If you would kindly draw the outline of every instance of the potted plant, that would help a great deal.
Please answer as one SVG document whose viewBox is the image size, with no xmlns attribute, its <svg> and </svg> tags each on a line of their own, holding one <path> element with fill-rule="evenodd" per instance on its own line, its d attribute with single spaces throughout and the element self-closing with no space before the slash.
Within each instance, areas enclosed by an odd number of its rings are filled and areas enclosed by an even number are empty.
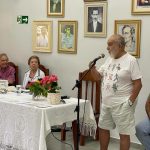
<svg viewBox="0 0 150 150">
<path fill-rule="evenodd" d="M 58 79 L 56 75 L 49 75 L 51 76 L 46 76 L 39 80 L 34 82 L 31 82 L 29 85 L 29 89 L 35 98 L 36 97 L 43 96 L 47 97 L 47 99 L 50 103 L 55 104 L 56 102 L 56 104 L 60 102 L 60 91 L 58 91 L 62 88 L 59 86 L 58 85 Z"/>
</svg>

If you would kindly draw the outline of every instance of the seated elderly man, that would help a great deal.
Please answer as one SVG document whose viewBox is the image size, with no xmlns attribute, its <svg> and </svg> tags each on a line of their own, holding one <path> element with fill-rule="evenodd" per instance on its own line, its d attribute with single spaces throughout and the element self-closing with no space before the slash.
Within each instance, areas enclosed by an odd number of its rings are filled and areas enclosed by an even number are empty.
<svg viewBox="0 0 150 150">
<path fill-rule="evenodd" d="M 8 84 L 10 85 L 14 85 L 13 84 L 15 81 L 15 69 L 12 67 L 8 65 L 8 59 L 9 61 L 7 54 L 3 53 L 1 54 L 0 55 L 0 79 L 3 80 L 8 80 Z"/>
<path fill-rule="evenodd" d="M 147 118 L 141 122 L 136 126 L 136 135 L 137 137 L 144 146 L 145 148 L 145 150 L 150 150 L 150 93 L 146 103 L 145 107 L 147 115 Z"/>
</svg>

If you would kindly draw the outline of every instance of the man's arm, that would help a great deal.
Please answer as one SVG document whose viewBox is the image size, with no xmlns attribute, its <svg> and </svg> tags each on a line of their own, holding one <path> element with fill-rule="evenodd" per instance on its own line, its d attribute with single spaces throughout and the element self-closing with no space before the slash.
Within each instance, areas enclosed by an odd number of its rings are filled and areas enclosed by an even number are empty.
<svg viewBox="0 0 150 150">
<path fill-rule="evenodd" d="M 147 101 L 145 105 L 145 109 L 147 114 L 150 120 L 150 93 L 149 95 Z"/>
<path fill-rule="evenodd" d="M 131 95 L 129 99 L 134 103 L 134 102 L 136 99 L 142 87 L 142 84 L 141 79 L 136 79 L 138 80 L 133 80 L 133 87 Z"/>
<path fill-rule="evenodd" d="M 12 67 L 9 74 L 8 78 L 8 82 L 10 85 L 14 83 L 15 81 L 15 69 Z"/>
</svg>

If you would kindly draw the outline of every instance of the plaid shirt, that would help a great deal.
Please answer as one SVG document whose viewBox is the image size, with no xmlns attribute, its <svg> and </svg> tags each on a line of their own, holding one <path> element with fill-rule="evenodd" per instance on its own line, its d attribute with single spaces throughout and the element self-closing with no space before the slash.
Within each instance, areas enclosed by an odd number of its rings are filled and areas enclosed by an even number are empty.
<svg viewBox="0 0 150 150">
<path fill-rule="evenodd" d="M 6 80 L 10 81 L 10 80 L 14 82 L 15 82 L 15 69 L 13 67 L 9 66 L 5 67 L 7 68 L 0 68 L 0 79 Z"/>
</svg>

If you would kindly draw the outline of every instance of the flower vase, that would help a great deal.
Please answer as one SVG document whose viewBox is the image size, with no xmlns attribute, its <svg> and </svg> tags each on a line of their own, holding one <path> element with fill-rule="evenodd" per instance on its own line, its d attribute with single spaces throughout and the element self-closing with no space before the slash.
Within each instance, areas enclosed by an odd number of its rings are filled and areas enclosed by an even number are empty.
<svg viewBox="0 0 150 150">
<path fill-rule="evenodd" d="M 50 104 L 55 105 L 59 104 L 61 99 L 60 93 L 48 93 L 47 98 L 47 100 Z"/>
<path fill-rule="evenodd" d="M 40 95 L 35 95 L 33 94 L 32 96 L 32 100 L 37 101 L 40 99 Z"/>
<path fill-rule="evenodd" d="M 32 98 L 32 100 L 37 101 L 46 99 L 45 98 L 45 97 L 41 95 L 36 95 L 36 97 L 33 93 Z"/>
</svg>

